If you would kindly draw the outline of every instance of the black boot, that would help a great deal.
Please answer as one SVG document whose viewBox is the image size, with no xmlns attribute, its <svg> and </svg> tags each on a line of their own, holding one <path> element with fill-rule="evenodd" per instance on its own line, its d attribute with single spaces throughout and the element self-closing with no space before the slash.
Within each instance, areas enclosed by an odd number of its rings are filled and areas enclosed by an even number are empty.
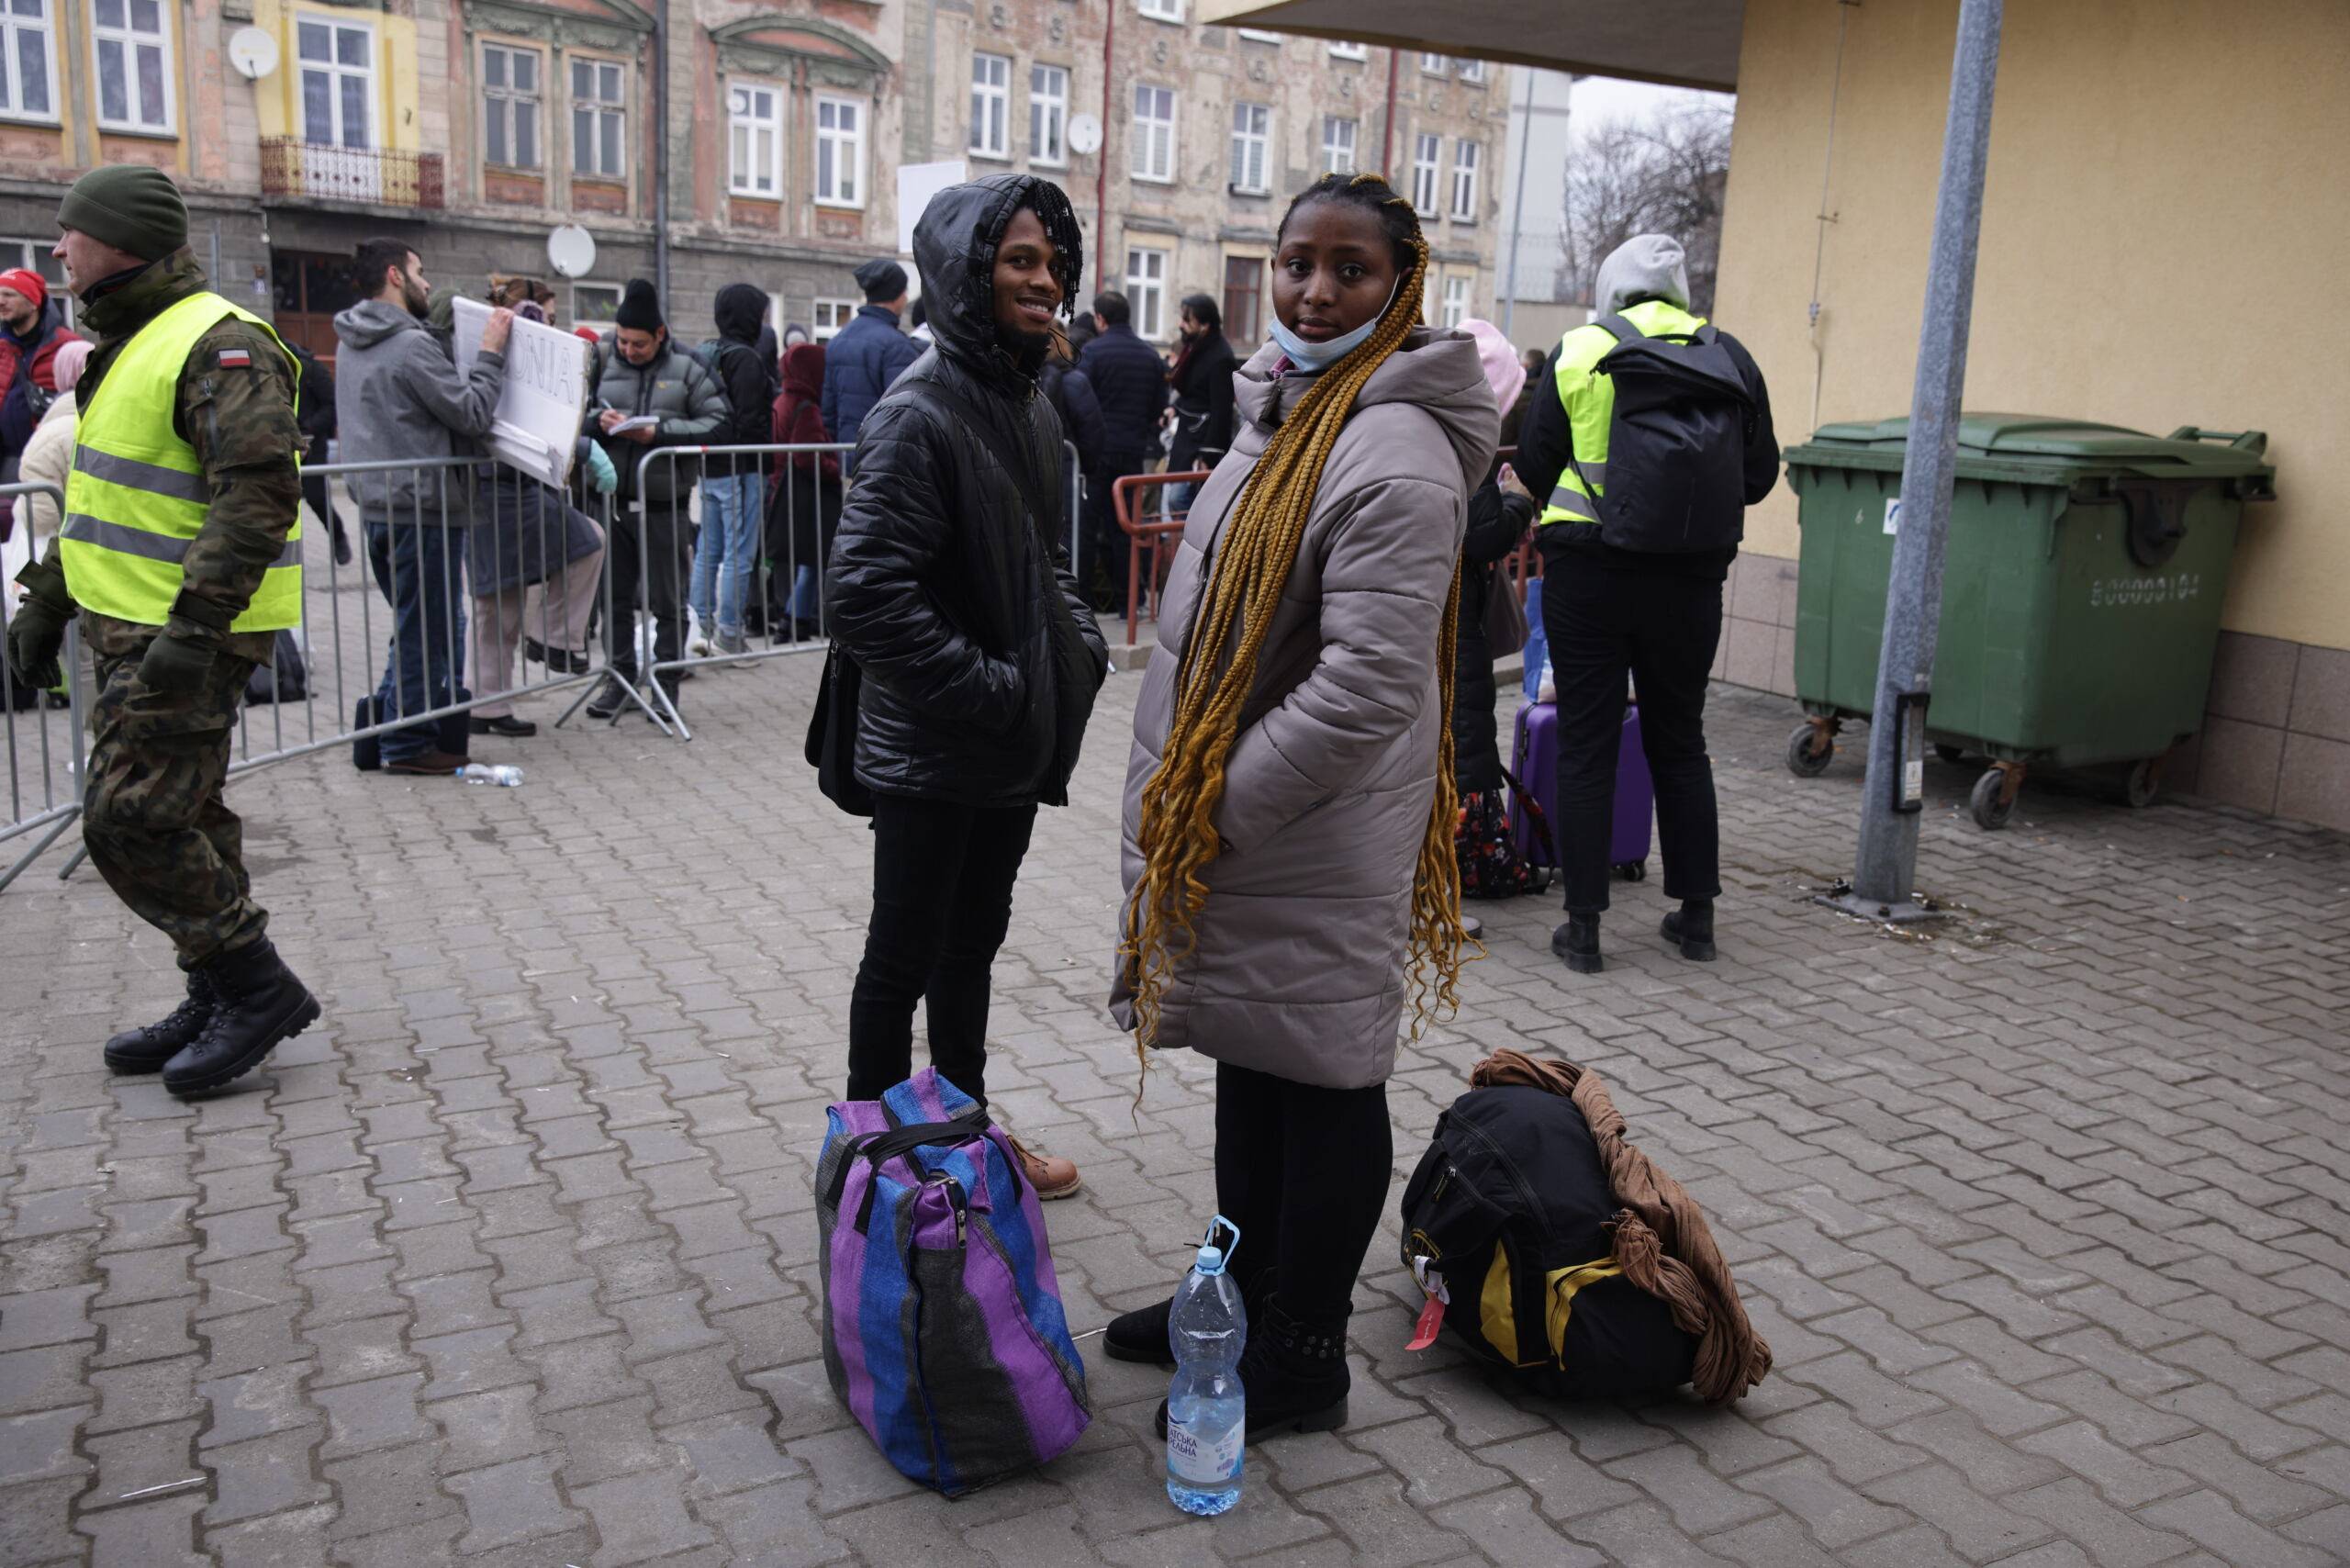
<svg viewBox="0 0 2350 1568">
<path fill-rule="evenodd" d="M 1307 1324 L 1282 1312 L 1277 1299 L 1269 1299 L 1261 1314 L 1253 1316 L 1239 1370 L 1247 1408 L 1246 1440 L 1250 1443 L 1292 1431 L 1309 1433 L 1337 1429 L 1347 1421 L 1350 1376 L 1345 1357 L 1346 1326 L 1344 1316 L 1328 1323 Z M 1162 1439 L 1167 1430 L 1167 1405 L 1162 1400 L 1156 1414 L 1156 1431 Z"/>
<path fill-rule="evenodd" d="M 586 712 L 589 720 L 611 721 L 630 700 L 628 692 L 621 683 L 621 678 L 616 674 L 608 674 L 597 692 L 587 704 Z"/>
<path fill-rule="evenodd" d="M 265 938 L 217 957 L 205 966 L 207 979 L 217 999 L 216 1010 L 197 1038 L 170 1058 L 163 1070 L 164 1086 L 173 1095 L 187 1096 L 216 1091 L 259 1064 L 276 1045 L 298 1034 L 321 1015 L 319 1002 L 280 959 L 272 945 Z"/>
<path fill-rule="evenodd" d="M 1169 1298 L 1120 1316 L 1113 1320 L 1103 1333 L 1104 1352 L 1113 1360 L 1172 1367 L 1176 1361 L 1169 1338 L 1169 1323 L 1173 1300 Z M 1265 1269 L 1242 1280 L 1243 1301 L 1252 1322 L 1271 1300 L 1272 1270 Z"/>
<path fill-rule="evenodd" d="M 1684 958 L 1696 961 L 1713 961 L 1717 956 L 1714 935 L 1714 908 L 1712 900 L 1684 900 L 1680 910 L 1669 913 L 1663 918 L 1661 928 L 1664 939 L 1677 946 Z"/>
<path fill-rule="evenodd" d="M 109 1070 L 122 1075 L 158 1072 L 171 1058 L 197 1038 L 212 1016 L 218 1003 L 205 971 L 201 968 L 186 972 L 186 997 L 171 1014 L 156 1023 L 115 1035 L 105 1043 L 104 1058 Z"/>
<path fill-rule="evenodd" d="M 1605 969 L 1599 945 L 1599 914 L 1578 914 L 1571 913 L 1568 921 L 1554 930 L 1551 944 L 1552 952 L 1565 962 L 1570 970 L 1579 973 L 1599 973 Z"/>
</svg>

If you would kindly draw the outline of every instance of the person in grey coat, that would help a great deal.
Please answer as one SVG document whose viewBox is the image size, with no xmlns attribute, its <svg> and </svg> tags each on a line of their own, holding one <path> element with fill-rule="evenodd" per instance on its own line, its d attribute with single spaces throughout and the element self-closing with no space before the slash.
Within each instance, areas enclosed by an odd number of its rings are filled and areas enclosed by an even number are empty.
<svg viewBox="0 0 2350 1568">
<path fill-rule="evenodd" d="M 424 712 L 453 703 L 462 678 L 462 559 L 449 531 L 467 525 L 476 480 L 470 470 L 431 461 L 473 454 L 489 430 L 501 389 L 511 311 L 492 311 L 474 365 L 462 375 L 425 324 L 431 291 L 420 256 L 402 241 L 376 239 L 357 246 L 353 271 L 363 299 L 337 315 L 336 415 L 344 463 L 397 462 L 411 466 L 349 475 L 347 482 L 360 510 L 373 576 L 394 610 L 390 654 L 374 703 L 379 720 Z M 429 723 L 386 732 L 378 744 L 386 772 L 449 774 L 465 758 L 440 748 L 437 726 Z"/>
<path fill-rule="evenodd" d="M 1273 270 L 1274 339 L 1237 372 L 1236 440 L 1192 506 L 1136 709 L 1124 811 L 1124 879 L 1130 895 L 1112 1008 L 1145 1047 L 1193 1048 L 1215 1059 L 1217 1204 L 1243 1234 L 1233 1265 L 1251 1300 L 1251 1331 L 1241 1366 L 1250 1438 L 1341 1425 L 1349 1384 L 1343 1351 L 1354 1283 L 1384 1206 L 1393 1155 L 1385 1089 L 1406 999 L 1449 1001 L 1460 944 L 1448 750 L 1451 601 L 1469 495 L 1492 465 L 1499 418 L 1472 339 L 1415 326 L 1427 253 L 1410 205 L 1375 176 L 1326 176 L 1300 196 L 1282 223 Z M 1120 1360 L 1167 1357 L 1167 1304 L 1118 1318 L 1105 1345 Z M 1202 624 L 1226 628 L 1218 648 L 1192 646 Z M 1261 464 L 1272 479 L 1243 497 Z"/>
</svg>

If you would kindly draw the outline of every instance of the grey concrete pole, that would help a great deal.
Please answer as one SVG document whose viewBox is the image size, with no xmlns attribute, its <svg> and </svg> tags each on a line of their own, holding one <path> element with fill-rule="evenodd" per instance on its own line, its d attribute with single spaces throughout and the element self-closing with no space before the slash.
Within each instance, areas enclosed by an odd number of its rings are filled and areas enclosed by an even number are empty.
<svg viewBox="0 0 2350 1568">
<path fill-rule="evenodd" d="M 1504 337 L 1514 344 L 1513 327 L 1526 174 L 1537 74 L 1532 67 L 1516 67 L 1526 82 L 1526 101 L 1520 112 L 1521 121 L 1508 241 L 1509 249 L 1504 285 L 1500 324 Z"/>
<path fill-rule="evenodd" d="M 1945 539 L 1952 504 L 1957 430 L 1964 376 L 1978 236 L 2004 0 L 1963 0 L 1958 23 L 1951 95 L 1901 489 L 1902 503 L 1891 569 L 1872 722 L 1854 888 L 1865 913 L 1899 913 L 1913 903 L 1919 812 L 1905 807 L 1905 768 L 1922 769 L 1922 726 L 1901 722 L 1903 712 L 1926 700 L 1936 651 Z"/>
</svg>

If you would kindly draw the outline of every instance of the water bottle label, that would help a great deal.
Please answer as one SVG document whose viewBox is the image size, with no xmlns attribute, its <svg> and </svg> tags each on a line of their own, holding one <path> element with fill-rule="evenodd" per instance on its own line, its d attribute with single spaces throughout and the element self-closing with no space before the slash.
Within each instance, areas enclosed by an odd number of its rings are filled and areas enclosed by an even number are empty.
<svg viewBox="0 0 2350 1568">
<path fill-rule="evenodd" d="M 1235 1425 L 1220 1440 L 1203 1444 L 1197 1433 L 1170 1422 L 1167 1433 L 1169 1473 L 1183 1483 L 1204 1486 L 1219 1485 L 1231 1480 L 1240 1470 L 1245 1440 L 1245 1426 Z"/>
</svg>

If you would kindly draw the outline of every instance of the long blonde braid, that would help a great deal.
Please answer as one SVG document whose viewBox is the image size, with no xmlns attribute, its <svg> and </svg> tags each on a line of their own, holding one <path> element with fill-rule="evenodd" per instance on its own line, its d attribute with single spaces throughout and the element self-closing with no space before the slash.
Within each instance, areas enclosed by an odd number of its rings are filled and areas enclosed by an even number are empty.
<svg viewBox="0 0 2350 1568">
<path fill-rule="evenodd" d="M 1244 487 L 1219 541 L 1177 678 L 1177 699 L 1160 760 L 1141 798 L 1137 836 L 1144 864 L 1126 909 L 1121 958 L 1132 981 L 1138 1060 L 1157 1040 L 1164 994 L 1175 972 L 1196 950 L 1195 922 L 1207 899 L 1206 870 L 1221 848 L 1214 821 L 1244 706 L 1254 689 L 1259 659 L 1307 524 L 1326 463 L 1362 387 L 1418 323 L 1429 250 L 1414 224 L 1407 242 L 1415 259 L 1369 341 L 1320 375 L 1273 435 Z M 1437 783 L 1414 874 L 1409 968 L 1416 1037 L 1427 1020 L 1431 971 L 1438 1007 L 1455 1010 L 1464 935 L 1453 840 L 1458 810 L 1450 721 L 1460 584 L 1457 569 L 1441 616 L 1438 661 L 1441 713 Z M 1379 204 L 1410 213 L 1409 204 L 1391 191 Z M 1363 174 L 1350 184 L 1386 185 L 1379 175 Z M 1327 179 L 1299 199 L 1332 193 Z"/>
</svg>

